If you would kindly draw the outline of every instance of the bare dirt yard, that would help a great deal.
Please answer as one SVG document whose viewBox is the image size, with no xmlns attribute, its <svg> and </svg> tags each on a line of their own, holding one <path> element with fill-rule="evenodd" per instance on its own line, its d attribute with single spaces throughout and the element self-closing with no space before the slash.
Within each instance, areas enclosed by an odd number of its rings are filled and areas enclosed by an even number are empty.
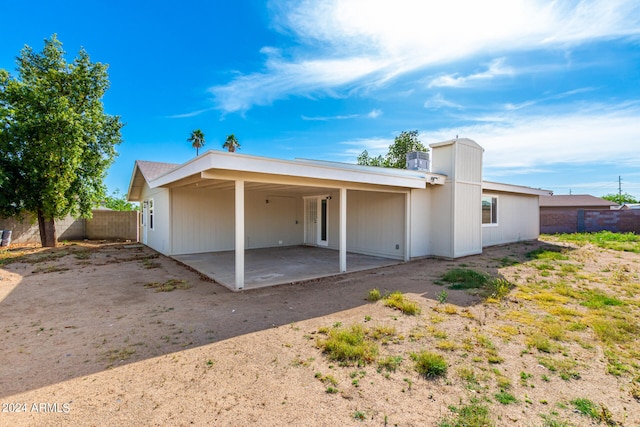
<svg viewBox="0 0 640 427">
<path fill-rule="evenodd" d="M 484 254 L 457 260 L 428 259 L 303 283 L 234 293 L 142 245 L 104 242 L 71 242 L 53 250 L 15 246 L 0 253 L 0 426 L 208 425 L 225 426 L 453 426 L 457 425 L 534 426 L 640 425 L 640 365 L 639 327 L 640 254 L 552 241 L 535 241 L 485 249 Z M 442 277 L 451 270 L 477 273 L 489 281 L 480 286 Z M 389 305 L 398 300 L 416 311 L 411 315 Z"/>
</svg>

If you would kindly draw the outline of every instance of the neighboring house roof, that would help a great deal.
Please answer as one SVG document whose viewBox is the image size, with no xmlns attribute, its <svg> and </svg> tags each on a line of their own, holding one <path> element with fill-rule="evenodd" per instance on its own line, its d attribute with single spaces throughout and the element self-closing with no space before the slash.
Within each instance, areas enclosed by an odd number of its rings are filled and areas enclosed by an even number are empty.
<svg viewBox="0 0 640 427">
<path fill-rule="evenodd" d="M 540 208 L 547 208 L 563 207 L 572 208 L 588 208 L 592 207 L 601 208 L 608 208 L 619 205 L 617 203 L 589 195 L 554 195 L 552 196 L 540 196 Z"/>
</svg>

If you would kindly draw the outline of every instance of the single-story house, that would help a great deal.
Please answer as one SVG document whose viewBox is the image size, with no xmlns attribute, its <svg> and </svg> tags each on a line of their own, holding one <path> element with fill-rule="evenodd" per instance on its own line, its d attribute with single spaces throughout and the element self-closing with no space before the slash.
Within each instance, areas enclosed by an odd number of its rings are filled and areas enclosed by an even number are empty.
<svg viewBox="0 0 640 427">
<path fill-rule="evenodd" d="M 551 196 L 540 196 L 540 232 L 548 234 L 561 233 L 573 233 L 577 231 L 584 231 L 585 211 L 603 210 L 607 211 L 619 207 L 617 203 L 590 195 L 551 195 Z"/>
<path fill-rule="evenodd" d="M 482 181 L 483 149 L 473 140 L 462 138 L 430 145 L 432 161 L 430 170 L 402 170 L 314 160 L 285 160 L 218 151 L 209 151 L 180 165 L 136 160 L 127 196 L 128 200 L 142 204 L 140 237 L 143 243 L 164 254 L 178 258 L 191 254 L 232 253 L 233 277 L 226 285 L 236 290 L 245 289 L 245 255 L 253 249 L 310 246 L 330 249 L 337 257 L 335 265 L 327 269 L 327 274 L 351 271 L 347 254 L 357 254 L 401 261 L 430 256 L 453 258 L 482 253 L 482 247 L 538 238 L 539 232 L 539 197 L 550 192 L 533 188 Z M 280 259 L 270 267 L 276 271 L 288 261 Z"/>
</svg>

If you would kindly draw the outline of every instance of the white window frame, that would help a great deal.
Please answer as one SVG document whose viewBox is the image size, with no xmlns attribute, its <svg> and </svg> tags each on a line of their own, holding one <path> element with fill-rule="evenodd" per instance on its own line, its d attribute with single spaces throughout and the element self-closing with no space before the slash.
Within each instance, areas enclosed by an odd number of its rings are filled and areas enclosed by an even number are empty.
<svg viewBox="0 0 640 427">
<path fill-rule="evenodd" d="M 496 195 L 487 194 L 489 195 L 482 194 L 482 200 L 483 204 L 486 198 L 490 199 L 490 214 L 491 222 L 487 223 L 482 222 L 482 227 L 495 227 L 499 225 L 499 197 Z M 495 222 L 493 222 L 494 216 L 495 218 Z M 495 199 L 495 205 L 493 200 Z M 494 210 L 494 205 L 495 207 L 495 213 Z M 483 218 L 480 219 L 483 221 Z M 483 207 L 480 208 L 483 209 Z"/>
</svg>

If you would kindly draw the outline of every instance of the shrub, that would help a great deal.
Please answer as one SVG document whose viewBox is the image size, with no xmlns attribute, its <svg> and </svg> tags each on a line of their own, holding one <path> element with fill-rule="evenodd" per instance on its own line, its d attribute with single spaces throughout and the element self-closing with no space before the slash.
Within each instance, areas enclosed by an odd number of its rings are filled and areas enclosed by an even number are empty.
<svg viewBox="0 0 640 427">
<path fill-rule="evenodd" d="M 450 284 L 449 289 L 474 289 L 483 287 L 488 282 L 488 276 L 485 274 L 477 272 L 473 270 L 461 268 L 456 268 L 446 272 L 442 277 L 441 280 Z"/>
<path fill-rule="evenodd" d="M 320 345 L 331 360 L 335 360 L 341 362 L 363 364 L 371 362 L 376 358 L 378 351 L 377 345 L 366 338 L 366 333 L 364 329 L 361 325 L 354 325 L 349 328 L 332 328 L 327 331 L 328 338 L 320 342 Z"/>
<path fill-rule="evenodd" d="M 412 353 L 411 357 L 415 362 L 415 370 L 420 374 L 427 378 L 431 378 L 440 377 L 446 375 L 447 367 L 447 363 L 443 356 L 436 353 L 425 351 L 418 353 Z"/>
<path fill-rule="evenodd" d="M 409 300 L 400 292 L 395 292 L 386 297 L 385 301 L 385 305 L 399 310 L 405 314 L 412 315 L 419 314 L 421 311 L 417 303 L 413 301 Z"/>
<path fill-rule="evenodd" d="M 377 288 L 373 288 L 375 289 L 370 290 L 368 294 L 367 299 L 368 301 L 375 302 L 381 299 L 382 297 L 381 293 L 380 292 Z"/>
</svg>

